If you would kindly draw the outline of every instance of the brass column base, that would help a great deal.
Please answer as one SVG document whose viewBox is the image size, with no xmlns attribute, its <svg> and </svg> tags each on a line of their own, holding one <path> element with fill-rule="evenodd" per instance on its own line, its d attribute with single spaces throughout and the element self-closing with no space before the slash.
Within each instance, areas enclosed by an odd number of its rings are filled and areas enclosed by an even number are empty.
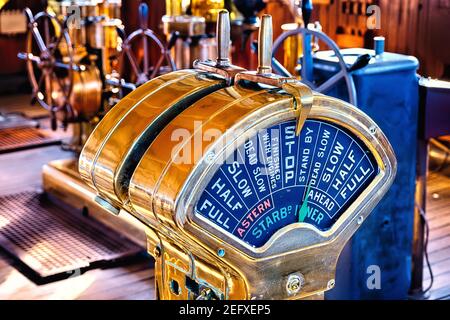
<svg viewBox="0 0 450 320">
<path fill-rule="evenodd" d="M 77 159 L 69 159 L 65 160 L 55 160 L 43 166 L 43 187 L 45 192 L 50 196 L 76 209 L 87 211 L 89 216 L 99 221 L 114 230 L 127 237 L 137 244 L 145 248 L 147 243 L 144 224 L 139 221 L 133 216 L 125 210 L 121 210 L 117 216 L 112 216 L 110 212 L 104 208 L 95 201 L 96 192 L 84 183 L 79 176 L 77 168 Z"/>
</svg>

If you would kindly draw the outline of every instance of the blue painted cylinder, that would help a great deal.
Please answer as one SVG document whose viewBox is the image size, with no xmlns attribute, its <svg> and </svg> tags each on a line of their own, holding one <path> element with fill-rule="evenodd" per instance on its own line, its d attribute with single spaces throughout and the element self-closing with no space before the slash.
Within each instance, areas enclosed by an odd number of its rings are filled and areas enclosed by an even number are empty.
<svg viewBox="0 0 450 320">
<path fill-rule="evenodd" d="M 350 66 L 360 54 L 369 53 L 372 57 L 368 66 L 353 73 L 357 93 L 358 107 L 368 115 L 377 123 L 388 138 L 394 149 L 398 163 L 397 176 L 391 188 L 351 240 L 341 255 L 338 264 L 335 288 L 325 294 L 327 299 L 406 299 L 410 282 L 414 210 L 414 202 L 416 167 L 416 149 L 418 118 L 418 78 L 416 74 L 419 61 L 414 57 L 385 52 L 381 55 L 376 55 L 374 50 L 360 49 L 342 49 L 346 63 Z M 314 63 L 314 73 L 317 78 L 327 79 L 339 70 L 336 58 L 331 50 L 317 53 Z M 346 84 L 342 81 L 326 94 L 348 101 Z"/>
</svg>

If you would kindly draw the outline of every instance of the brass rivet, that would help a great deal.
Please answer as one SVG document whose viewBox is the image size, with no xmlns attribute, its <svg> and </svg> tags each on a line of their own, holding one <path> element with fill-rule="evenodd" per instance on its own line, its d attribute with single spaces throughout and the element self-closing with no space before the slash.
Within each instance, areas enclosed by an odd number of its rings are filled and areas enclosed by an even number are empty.
<svg viewBox="0 0 450 320">
<path fill-rule="evenodd" d="M 291 295 L 297 294 L 301 289 L 304 283 L 304 278 L 302 274 L 293 274 L 289 276 L 286 285 L 286 289 L 288 294 Z"/>
<path fill-rule="evenodd" d="M 328 290 L 332 289 L 335 285 L 335 281 L 336 280 L 332 279 L 328 281 L 327 288 Z"/>
<path fill-rule="evenodd" d="M 221 249 L 218 249 L 217 254 L 219 257 L 224 257 L 225 255 L 225 250 L 223 248 L 219 248 Z"/>
<path fill-rule="evenodd" d="M 363 216 L 359 216 L 357 220 L 357 224 L 361 225 L 363 223 L 364 219 L 364 217 Z"/>
<path fill-rule="evenodd" d="M 160 257 L 161 253 L 161 249 L 159 245 L 157 245 L 154 250 L 153 252 L 153 256 L 156 258 Z"/>
</svg>

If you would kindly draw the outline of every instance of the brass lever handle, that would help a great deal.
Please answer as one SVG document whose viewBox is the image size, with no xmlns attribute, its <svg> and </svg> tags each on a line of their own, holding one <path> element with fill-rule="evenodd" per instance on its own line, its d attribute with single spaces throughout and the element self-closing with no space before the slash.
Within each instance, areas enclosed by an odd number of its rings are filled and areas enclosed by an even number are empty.
<svg viewBox="0 0 450 320">
<path fill-rule="evenodd" d="M 229 58 L 230 42 L 230 20 L 228 11 L 224 10 L 221 10 L 218 15 L 217 26 L 216 24 L 217 46 L 217 57 L 216 64 L 219 66 L 229 66 L 230 62 Z"/>
<path fill-rule="evenodd" d="M 258 63 L 257 74 L 267 74 L 272 72 L 271 64 L 272 58 L 272 46 L 273 40 L 272 19 L 271 15 L 266 14 L 262 16 L 261 23 L 259 30 L 258 39 Z"/>
<path fill-rule="evenodd" d="M 230 20 L 228 10 L 221 10 L 218 16 L 216 28 L 217 53 L 217 57 L 216 61 L 208 60 L 204 61 L 194 60 L 194 68 L 204 71 L 221 75 L 227 80 L 227 84 L 231 84 L 236 74 L 245 71 L 245 69 L 231 64 L 229 59 L 230 41 Z"/>
</svg>

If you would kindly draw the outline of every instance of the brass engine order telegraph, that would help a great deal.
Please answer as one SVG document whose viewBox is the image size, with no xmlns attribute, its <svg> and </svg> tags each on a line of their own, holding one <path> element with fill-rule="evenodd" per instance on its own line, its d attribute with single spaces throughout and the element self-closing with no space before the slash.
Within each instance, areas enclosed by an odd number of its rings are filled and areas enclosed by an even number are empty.
<svg viewBox="0 0 450 320">
<path fill-rule="evenodd" d="M 295 79 L 281 77 L 271 73 L 271 16 L 265 15 L 262 20 L 259 36 L 259 69 L 254 73 L 221 65 L 221 54 L 217 63 L 196 63 L 203 71 L 183 70 L 154 79 L 139 88 L 124 99 L 103 119 L 89 139 L 80 157 L 80 173 L 87 182 L 97 190 L 99 201 L 116 213 L 118 208 L 128 211 L 146 225 L 149 252 L 154 256 L 157 294 L 160 299 L 292 299 L 321 297 L 323 292 L 333 287 L 337 260 L 343 247 L 388 189 L 395 175 L 396 161 L 391 146 L 382 132 L 370 118 L 353 106 L 340 100 L 315 93 Z M 235 81 L 227 81 L 222 74 L 229 67 Z"/>
</svg>

